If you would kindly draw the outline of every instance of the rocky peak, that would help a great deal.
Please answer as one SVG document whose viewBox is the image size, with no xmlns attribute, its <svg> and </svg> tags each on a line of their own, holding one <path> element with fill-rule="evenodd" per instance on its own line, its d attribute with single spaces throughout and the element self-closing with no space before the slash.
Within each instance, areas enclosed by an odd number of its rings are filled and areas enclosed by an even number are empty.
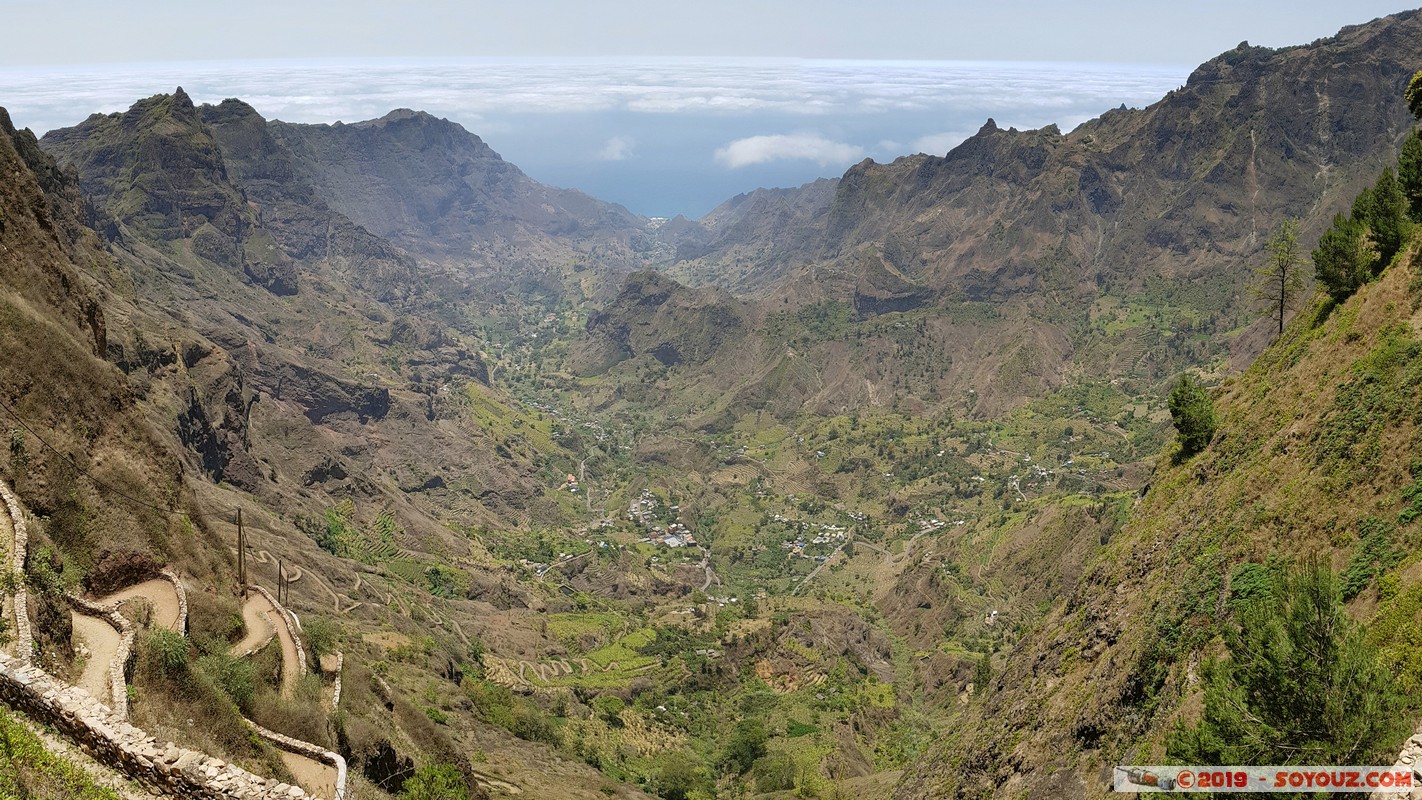
<svg viewBox="0 0 1422 800">
<path fill-rule="evenodd" d="M 195 107 L 191 99 L 181 86 L 178 86 L 172 95 L 169 104 L 170 114 L 187 119 L 196 120 L 196 116 Z"/>
<path fill-rule="evenodd" d="M 257 222 L 240 189 L 231 183 L 220 148 L 207 127 L 201 122 L 189 96 L 180 88 L 171 95 L 158 95 L 136 102 L 128 111 L 104 116 L 95 115 L 74 127 L 48 132 L 39 142 L 59 163 L 77 170 L 85 193 L 95 198 L 99 207 L 142 238 L 165 242 L 183 242 L 195 255 L 227 267 L 240 267 L 243 261 L 243 243 L 247 232 Z"/>
</svg>

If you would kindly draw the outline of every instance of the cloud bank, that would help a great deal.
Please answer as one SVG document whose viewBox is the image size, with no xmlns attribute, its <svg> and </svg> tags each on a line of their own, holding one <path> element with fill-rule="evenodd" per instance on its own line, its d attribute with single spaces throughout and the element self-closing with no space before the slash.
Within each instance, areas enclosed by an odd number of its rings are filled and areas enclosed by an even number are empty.
<svg viewBox="0 0 1422 800">
<path fill-rule="evenodd" d="M 866 154 L 862 147 L 831 140 L 815 134 L 792 134 L 788 135 L 759 135 L 736 140 L 715 151 L 715 160 L 728 168 L 734 169 L 779 160 L 806 160 L 815 162 L 822 166 L 844 165 L 858 160 Z"/>
<path fill-rule="evenodd" d="M 817 117 L 894 112 L 936 112 L 987 116 L 1006 105 L 1023 110 L 1036 109 L 1057 120 L 1084 109 L 1094 114 L 1121 103 L 1143 106 L 1182 84 L 1189 68 L 1163 66 L 980 62 L 911 62 L 743 59 L 581 60 L 525 60 L 513 61 L 207 62 L 12 69 L 0 69 L 3 103 L 19 123 L 42 131 L 79 122 L 90 113 L 120 111 L 139 98 L 182 85 L 197 102 L 218 102 L 228 97 L 242 97 L 266 116 L 293 122 L 348 122 L 377 117 L 396 107 L 417 108 L 464 122 L 508 114 L 618 112 L 655 115 L 696 113 L 732 115 L 762 112 Z"/>
</svg>

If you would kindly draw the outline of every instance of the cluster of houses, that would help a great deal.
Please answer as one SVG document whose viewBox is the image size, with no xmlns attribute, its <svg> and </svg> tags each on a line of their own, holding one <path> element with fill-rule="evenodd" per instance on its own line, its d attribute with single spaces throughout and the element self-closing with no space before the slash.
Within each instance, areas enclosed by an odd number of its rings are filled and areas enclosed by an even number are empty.
<svg viewBox="0 0 1422 800">
<path fill-rule="evenodd" d="M 840 546 L 847 539 L 848 533 L 845 527 L 828 523 L 822 523 L 816 526 L 802 521 L 790 520 L 776 513 L 772 518 L 776 521 L 797 524 L 802 534 L 794 539 L 782 542 L 781 547 L 792 557 L 810 558 L 819 562 L 825 561 L 827 556 L 822 554 L 818 555 L 807 553 L 807 548 L 817 547 Z M 811 531 L 817 531 L 811 536 L 807 534 Z"/>
<path fill-rule="evenodd" d="M 650 491 L 644 490 L 639 497 L 630 502 L 627 516 L 630 521 L 647 531 L 647 535 L 639 539 L 640 542 L 663 545 L 673 549 L 697 545 L 697 541 L 691 530 L 678 520 L 668 523 L 664 526 L 660 524 L 658 510 L 661 505 L 660 500 Z M 667 509 L 674 518 L 681 509 L 676 505 L 670 505 Z"/>
</svg>

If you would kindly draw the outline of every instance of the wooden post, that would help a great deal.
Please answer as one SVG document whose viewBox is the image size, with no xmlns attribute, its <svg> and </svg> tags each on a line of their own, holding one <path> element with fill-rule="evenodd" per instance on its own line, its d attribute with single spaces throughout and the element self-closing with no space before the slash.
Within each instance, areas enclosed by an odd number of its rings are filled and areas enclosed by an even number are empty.
<svg viewBox="0 0 1422 800">
<path fill-rule="evenodd" d="M 246 550 L 245 533 L 243 525 L 242 511 L 240 507 L 237 510 L 238 544 L 238 572 L 239 590 L 244 598 L 246 595 L 246 588 L 247 584 L 246 571 L 246 561 L 245 556 Z"/>
</svg>

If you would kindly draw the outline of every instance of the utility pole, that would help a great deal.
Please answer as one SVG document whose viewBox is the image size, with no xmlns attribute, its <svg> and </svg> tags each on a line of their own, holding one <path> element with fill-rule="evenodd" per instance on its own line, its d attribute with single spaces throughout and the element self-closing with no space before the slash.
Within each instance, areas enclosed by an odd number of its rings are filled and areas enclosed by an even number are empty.
<svg viewBox="0 0 1422 800">
<path fill-rule="evenodd" d="M 246 595 L 246 588 L 247 584 L 246 573 L 246 548 L 245 533 L 243 525 L 242 511 L 240 507 L 237 510 L 238 544 L 238 574 L 239 590 L 244 598 Z"/>
</svg>

